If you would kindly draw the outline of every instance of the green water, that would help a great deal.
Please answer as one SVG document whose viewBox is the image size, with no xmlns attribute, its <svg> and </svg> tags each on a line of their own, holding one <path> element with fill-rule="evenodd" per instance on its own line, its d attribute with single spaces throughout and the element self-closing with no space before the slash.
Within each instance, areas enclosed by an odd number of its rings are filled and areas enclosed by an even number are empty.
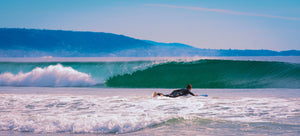
<svg viewBox="0 0 300 136">
<path fill-rule="evenodd" d="M 194 88 L 300 88 L 300 65 L 298 64 L 279 62 L 251 61 L 216 60 L 198 60 L 200 61 L 188 62 L 171 62 L 159 65 L 143 70 L 137 71 L 131 74 L 118 75 L 109 78 L 105 84 L 111 87 L 122 87 L 145 88 L 174 88 L 183 87 L 187 84 L 192 84 Z"/>
</svg>

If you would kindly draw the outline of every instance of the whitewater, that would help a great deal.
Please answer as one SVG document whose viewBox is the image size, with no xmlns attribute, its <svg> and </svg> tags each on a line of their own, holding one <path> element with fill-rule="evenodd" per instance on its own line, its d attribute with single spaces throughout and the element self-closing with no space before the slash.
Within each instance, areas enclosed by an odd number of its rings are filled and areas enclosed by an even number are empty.
<svg viewBox="0 0 300 136">
<path fill-rule="evenodd" d="M 109 135 L 246 135 L 299 135 L 300 125 L 300 101 L 299 72 L 300 57 L 234 57 L 204 58 L 200 57 L 188 58 L 22 58 L 10 59 L 0 58 L 0 135 Z M 189 96 L 177 98 L 151 97 L 154 91 L 169 93 L 174 89 L 185 87 L 189 80 L 193 86 L 192 92 L 196 94 L 208 94 L 208 97 L 195 97 Z M 185 80 L 172 80 L 177 77 Z M 210 77 L 205 73 L 214 73 Z M 167 72 L 171 74 L 163 74 Z"/>
<path fill-rule="evenodd" d="M 10 88 L 5 87 L 0 89 L 0 129 L 2 134 L 10 134 L 14 135 L 19 134 L 41 135 L 50 134 L 60 135 L 77 134 L 101 134 L 109 135 L 113 134 L 132 135 L 173 135 L 177 134 L 184 135 L 243 135 L 247 134 L 260 135 L 266 134 L 271 135 L 298 135 L 300 127 L 299 121 L 300 117 L 299 89 L 261 89 L 255 90 L 247 89 L 229 90 L 219 89 L 215 90 L 207 89 L 194 89 L 193 92 L 199 94 L 207 93 L 210 97 L 184 97 L 172 99 L 173 98 L 152 98 L 151 96 L 153 89 L 117 89 L 75 88 L 43 88 L 39 87 L 19 88 Z M 165 89 L 159 89 L 155 90 L 166 93 L 171 90 Z"/>
</svg>

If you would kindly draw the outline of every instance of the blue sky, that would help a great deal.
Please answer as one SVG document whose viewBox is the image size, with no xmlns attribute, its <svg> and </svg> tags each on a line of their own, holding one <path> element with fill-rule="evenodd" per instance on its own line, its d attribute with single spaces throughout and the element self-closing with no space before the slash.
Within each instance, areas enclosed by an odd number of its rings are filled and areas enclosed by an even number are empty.
<svg viewBox="0 0 300 136">
<path fill-rule="evenodd" d="M 66 0 L 0 0 L 0 27 L 13 28 L 61 29 L 65 30 L 86 31 L 105 32 L 121 34 L 139 39 L 144 39 L 162 42 L 178 42 L 188 44 L 200 48 L 223 49 L 259 49 L 286 50 L 295 49 L 300 50 L 300 0 L 150 0 Z"/>
</svg>

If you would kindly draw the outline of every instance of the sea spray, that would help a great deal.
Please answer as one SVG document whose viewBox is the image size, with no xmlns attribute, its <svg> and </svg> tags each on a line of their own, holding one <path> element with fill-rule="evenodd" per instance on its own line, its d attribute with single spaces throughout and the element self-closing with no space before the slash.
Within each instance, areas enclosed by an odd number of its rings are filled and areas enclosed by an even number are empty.
<svg viewBox="0 0 300 136">
<path fill-rule="evenodd" d="M 23 73 L 21 72 L 15 75 L 11 73 L 4 73 L 0 75 L 0 85 L 3 86 L 43 86 L 58 87 L 79 86 L 92 86 L 98 83 L 95 80 L 90 77 L 92 76 L 85 73 L 79 72 L 70 67 L 64 67 L 60 64 L 56 64 L 58 65 L 51 65 L 47 67 L 43 68 L 38 67 L 27 73 Z"/>
<path fill-rule="evenodd" d="M 149 61 L 124 61 L 102 62 L 41 62 L 0 62 L 0 86 L 50 86 L 48 87 L 61 86 L 65 87 L 72 86 L 94 86 L 94 85 L 103 87 L 104 82 L 110 77 L 118 75 L 122 75 L 128 73 L 132 73 L 139 70 L 143 70 L 156 65 L 170 61 L 172 61 L 175 59 L 163 59 L 165 60 Z M 70 79 L 76 76 L 76 74 L 83 75 L 87 75 L 81 79 L 86 79 L 83 84 Z M 67 82 L 62 83 L 60 79 L 63 77 L 67 79 L 69 75 L 70 76 Z M 37 75 L 38 70 L 43 72 L 42 76 Z M 45 80 L 36 80 L 37 76 L 38 77 Z M 28 81 L 25 77 L 32 78 Z M 51 82 L 47 80 L 54 80 Z"/>
</svg>

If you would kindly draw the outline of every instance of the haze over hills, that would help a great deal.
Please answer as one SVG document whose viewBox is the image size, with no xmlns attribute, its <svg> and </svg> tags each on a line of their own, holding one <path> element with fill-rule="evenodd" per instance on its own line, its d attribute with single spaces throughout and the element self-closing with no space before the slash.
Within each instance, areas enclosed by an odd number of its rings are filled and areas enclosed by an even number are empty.
<svg viewBox="0 0 300 136">
<path fill-rule="evenodd" d="M 0 57 L 40 57 L 44 56 L 63 57 L 161 57 L 184 56 L 300 56 L 300 51 L 295 50 L 283 51 L 280 52 L 268 50 L 246 50 L 202 49 L 179 43 L 162 43 L 146 40 L 141 40 L 121 35 L 99 32 L 85 32 L 73 31 L 51 30 L 28 29 L 10 28 L 0 28 Z"/>
</svg>

